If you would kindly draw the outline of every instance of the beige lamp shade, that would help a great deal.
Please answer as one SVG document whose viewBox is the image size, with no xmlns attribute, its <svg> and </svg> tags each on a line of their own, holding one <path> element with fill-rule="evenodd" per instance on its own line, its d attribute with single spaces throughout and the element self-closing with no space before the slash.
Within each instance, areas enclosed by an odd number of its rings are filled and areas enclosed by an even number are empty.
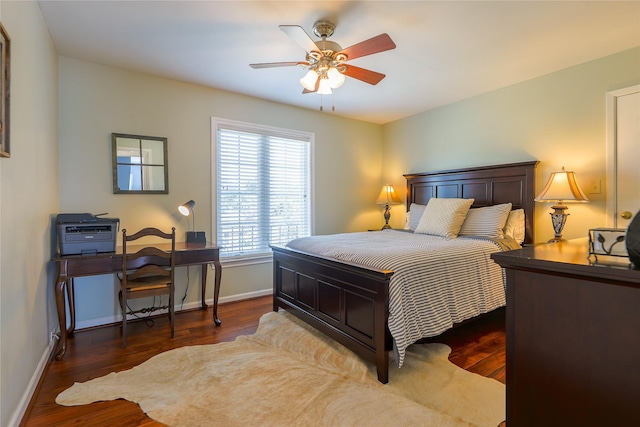
<svg viewBox="0 0 640 427">
<path fill-rule="evenodd" d="M 552 173 L 545 187 L 539 195 L 535 199 L 535 201 L 542 202 L 546 201 L 551 202 L 575 201 L 576 202 L 588 202 L 589 200 L 580 188 L 576 179 L 575 173 L 571 171 L 565 171 L 563 166 L 562 171 Z"/>
<path fill-rule="evenodd" d="M 392 185 L 387 184 L 383 186 L 381 191 L 376 201 L 376 204 L 389 205 L 394 204 L 398 204 L 403 203 L 395 191 Z"/>
<path fill-rule="evenodd" d="M 574 172 L 566 171 L 563 166 L 562 171 L 552 173 L 545 187 L 542 191 L 534 200 L 538 202 L 556 202 L 551 208 L 555 210 L 550 213 L 555 236 L 548 242 L 557 242 L 564 241 L 562 234 L 563 229 L 569 214 L 565 212 L 568 208 L 562 202 L 587 202 L 589 201 L 578 185 Z"/>
</svg>

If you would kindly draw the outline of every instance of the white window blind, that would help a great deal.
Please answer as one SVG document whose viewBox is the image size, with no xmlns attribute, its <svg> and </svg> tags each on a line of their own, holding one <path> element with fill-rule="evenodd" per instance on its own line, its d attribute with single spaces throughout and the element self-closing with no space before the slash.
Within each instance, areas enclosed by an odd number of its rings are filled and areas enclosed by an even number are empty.
<svg viewBox="0 0 640 427">
<path fill-rule="evenodd" d="M 270 252 L 270 244 L 284 244 L 293 239 L 311 234 L 311 134 L 264 127 L 244 123 L 219 121 L 214 120 L 214 133 L 216 141 L 216 210 L 216 240 L 221 249 L 221 257 L 243 257 L 263 255 Z"/>
</svg>

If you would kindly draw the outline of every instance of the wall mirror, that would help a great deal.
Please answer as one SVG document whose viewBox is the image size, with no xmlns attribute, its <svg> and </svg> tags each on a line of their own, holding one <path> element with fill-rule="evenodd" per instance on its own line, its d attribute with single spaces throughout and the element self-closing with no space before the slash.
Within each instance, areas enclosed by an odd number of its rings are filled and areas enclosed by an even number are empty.
<svg viewBox="0 0 640 427">
<path fill-rule="evenodd" d="M 113 194 L 127 193 L 150 194 L 168 194 L 167 138 L 147 136 L 112 133 Z"/>
</svg>

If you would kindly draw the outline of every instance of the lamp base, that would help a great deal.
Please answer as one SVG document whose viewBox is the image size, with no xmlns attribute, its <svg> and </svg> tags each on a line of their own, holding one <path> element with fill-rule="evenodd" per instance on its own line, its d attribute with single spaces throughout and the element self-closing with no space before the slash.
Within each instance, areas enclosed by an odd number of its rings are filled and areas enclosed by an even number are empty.
<svg viewBox="0 0 640 427">
<path fill-rule="evenodd" d="M 389 204 L 386 204 L 384 214 L 385 224 L 382 228 L 382 230 L 391 228 L 389 224 L 390 216 L 390 208 Z"/>
<path fill-rule="evenodd" d="M 206 236 L 204 231 L 187 231 L 186 234 L 186 243 L 193 243 L 206 244 Z"/>
<path fill-rule="evenodd" d="M 553 212 L 550 213 L 551 218 L 554 231 L 554 238 L 548 241 L 549 243 L 562 241 L 566 240 L 562 238 L 562 232 L 568 216 L 569 214 L 565 212 L 568 208 L 560 202 L 556 205 L 552 206 Z"/>
<path fill-rule="evenodd" d="M 559 236 L 559 238 L 553 238 L 549 240 L 548 239 L 548 243 L 550 243 L 563 242 L 567 240 Z"/>
</svg>

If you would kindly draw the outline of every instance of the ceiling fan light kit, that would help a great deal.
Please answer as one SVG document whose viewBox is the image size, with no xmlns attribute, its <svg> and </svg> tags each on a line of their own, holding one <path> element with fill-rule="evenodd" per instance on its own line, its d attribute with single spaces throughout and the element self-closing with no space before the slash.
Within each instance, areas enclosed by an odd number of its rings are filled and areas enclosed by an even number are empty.
<svg viewBox="0 0 640 427">
<path fill-rule="evenodd" d="M 342 86 L 346 79 L 345 75 L 340 72 L 338 68 L 332 68 L 327 71 L 327 79 L 329 82 L 330 87 L 335 89 L 341 86 Z"/>
<path fill-rule="evenodd" d="M 315 87 L 315 83 L 317 79 L 317 74 L 314 70 L 310 70 L 304 77 L 300 79 L 300 82 L 303 87 L 309 91 L 313 91 Z"/>
<path fill-rule="evenodd" d="M 306 61 L 301 61 L 249 64 L 254 69 L 288 66 L 300 66 L 308 69 L 306 75 L 299 80 L 304 89 L 302 94 L 317 93 L 321 95 L 332 94 L 332 90 L 342 86 L 347 76 L 357 79 L 372 85 L 376 84 L 384 78 L 383 74 L 346 64 L 347 61 L 360 57 L 393 49 L 397 46 L 385 32 L 377 36 L 344 49 L 337 43 L 325 39 L 334 33 L 335 24 L 326 20 L 321 20 L 314 23 L 313 34 L 322 39 L 314 42 L 301 26 L 293 25 L 281 25 L 280 29 L 292 38 L 295 42 L 306 50 Z"/>
</svg>

